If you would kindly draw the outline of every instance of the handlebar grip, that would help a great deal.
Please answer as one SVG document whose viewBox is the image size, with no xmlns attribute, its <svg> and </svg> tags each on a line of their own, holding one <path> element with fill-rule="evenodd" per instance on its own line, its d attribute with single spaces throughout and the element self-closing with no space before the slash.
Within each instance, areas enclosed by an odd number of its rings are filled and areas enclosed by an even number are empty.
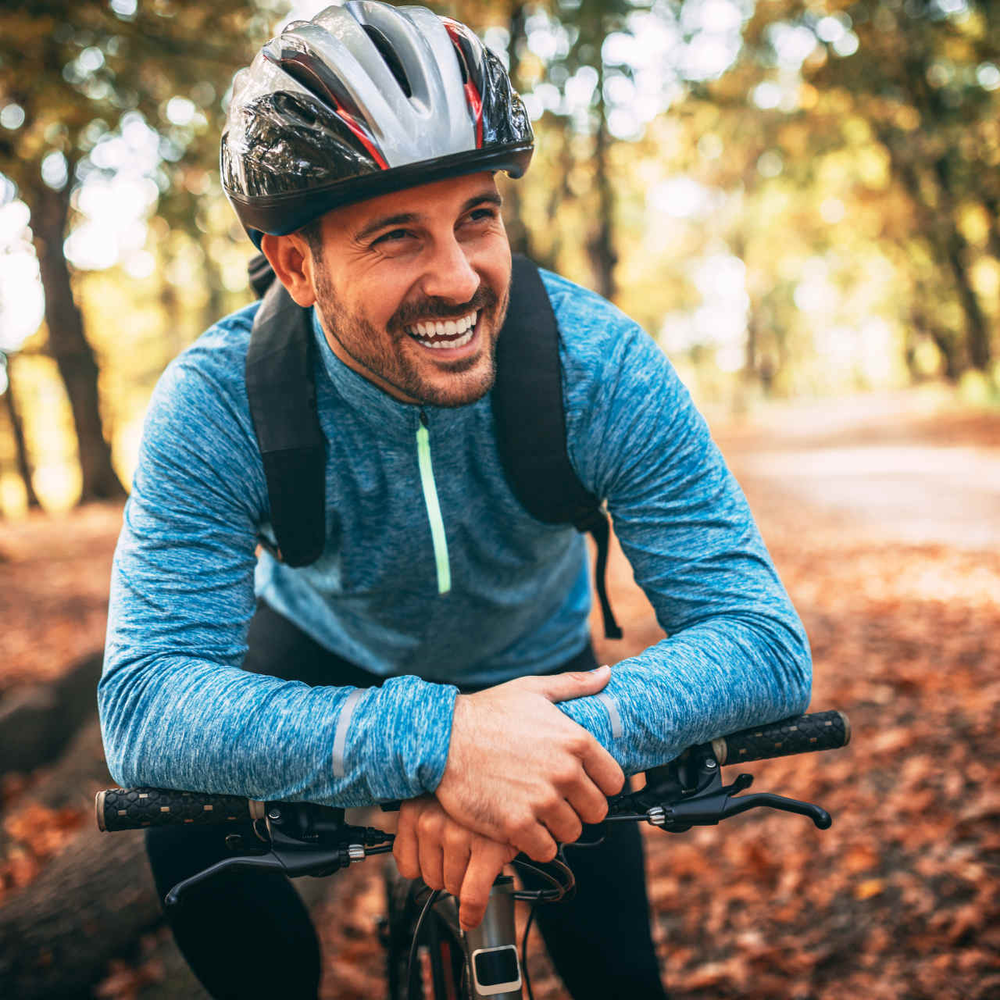
<svg viewBox="0 0 1000 1000">
<path fill-rule="evenodd" d="M 759 727 L 753 727 L 712 741 L 712 749 L 720 765 L 733 764 L 806 752 L 840 748 L 850 743 L 851 729 L 849 720 L 843 712 L 832 710 L 823 712 L 797 716 Z"/>
<path fill-rule="evenodd" d="M 250 821 L 263 816 L 263 804 L 243 797 L 142 787 L 126 789 L 117 788 L 97 792 L 95 804 L 98 828 L 106 832 L 169 825 L 203 825 Z"/>
</svg>

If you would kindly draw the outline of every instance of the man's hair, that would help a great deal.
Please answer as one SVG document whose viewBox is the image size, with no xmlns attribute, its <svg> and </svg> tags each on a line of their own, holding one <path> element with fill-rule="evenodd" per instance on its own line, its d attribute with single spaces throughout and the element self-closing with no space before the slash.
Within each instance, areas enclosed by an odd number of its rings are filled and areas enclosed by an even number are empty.
<svg viewBox="0 0 1000 1000">
<path fill-rule="evenodd" d="M 314 258 L 318 261 L 322 259 L 322 238 L 321 234 L 322 224 L 322 216 L 320 216 L 298 230 L 297 234 L 305 240 Z"/>
</svg>

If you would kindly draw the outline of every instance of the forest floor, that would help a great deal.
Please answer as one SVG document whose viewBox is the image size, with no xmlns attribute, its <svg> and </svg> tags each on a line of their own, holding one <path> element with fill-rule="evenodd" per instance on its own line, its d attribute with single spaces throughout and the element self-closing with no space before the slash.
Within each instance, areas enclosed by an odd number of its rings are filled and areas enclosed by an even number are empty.
<svg viewBox="0 0 1000 1000">
<path fill-rule="evenodd" d="M 750 764 L 759 788 L 818 802 L 835 816 L 832 829 L 818 832 L 804 818 L 754 813 L 679 837 L 646 830 L 654 934 L 674 1000 L 721 1000 L 732 997 L 825 1000 L 850 996 L 874 1000 L 983 1000 L 1000 995 L 1000 565 L 1000 415 L 954 411 L 929 413 L 905 395 L 768 408 L 752 422 L 713 426 L 717 439 L 746 493 L 765 539 L 810 636 L 815 663 L 812 711 L 838 707 L 849 714 L 854 736 L 847 750 Z M 52 678 L 103 643 L 108 574 L 121 508 L 97 506 L 61 516 L 0 523 L 0 690 Z M 323 1000 L 381 996 L 382 957 L 372 929 L 382 907 L 380 866 L 369 862 L 337 877 L 315 911 L 328 961 Z M 5 832 L 17 848 L 20 867 L 0 857 L 0 896 L 23 887 L 87 815 L 54 817 L 45 843 L 16 842 L 32 780 L 10 777 L 4 785 Z M 627 638 L 619 642 L 596 641 L 600 660 L 613 663 L 637 652 L 662 636 L 619 551 L 611 566 L 612 601 Z M 141 975 L 119 965 L 98 994 L 121 999 L 154 997 L 158 968 L 153 962 Z M 536 936 L 529 961 L 537 1000 L 564 998 Z"/>
</svg>

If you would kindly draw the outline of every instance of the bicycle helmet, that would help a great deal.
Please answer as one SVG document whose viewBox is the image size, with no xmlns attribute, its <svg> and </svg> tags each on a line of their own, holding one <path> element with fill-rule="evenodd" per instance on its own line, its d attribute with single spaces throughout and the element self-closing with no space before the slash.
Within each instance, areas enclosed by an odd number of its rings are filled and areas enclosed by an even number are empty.
<svg viewBox="0 0 1000 1000">
<path fill-rule="evenodd" d="M 500 61 L 467 26 L 419 6 L 394 7 L 376 0 L 353 0 L 328 7 L 310 21 L 294 21 L 262 48 L 249 67 L 237 72 L 221 144 L 222 185 L 242 224 L 259 248 L 262 233 L 280 235 L 295 231 L 331 209 L 401 189 L 463 174 L 502 169 L 519 178 L 528 167 L 533 148 L 533 132 L 525 109 Z"/>
</svg>

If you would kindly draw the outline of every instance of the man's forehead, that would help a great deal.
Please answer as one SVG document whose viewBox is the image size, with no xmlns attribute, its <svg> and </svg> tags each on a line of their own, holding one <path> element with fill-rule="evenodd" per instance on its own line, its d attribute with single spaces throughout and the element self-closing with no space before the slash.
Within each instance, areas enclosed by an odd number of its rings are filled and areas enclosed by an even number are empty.
<svg viewBox="0 0 1000 1000">
<path fill-rule="evenodd" d="M 447 179 L 394 192 L 341 208 L 329 213 L 332 222 L 339 229 L 349 230 L 353 234 L 368 230 L 382 220 L 404 215 L 416 219 L 422 217 L 437 217 L 444 213 L 460 213 L 472 199 L 497 200 L 498 194 L 493 173 L 483 173 Z"/>
</svg>

